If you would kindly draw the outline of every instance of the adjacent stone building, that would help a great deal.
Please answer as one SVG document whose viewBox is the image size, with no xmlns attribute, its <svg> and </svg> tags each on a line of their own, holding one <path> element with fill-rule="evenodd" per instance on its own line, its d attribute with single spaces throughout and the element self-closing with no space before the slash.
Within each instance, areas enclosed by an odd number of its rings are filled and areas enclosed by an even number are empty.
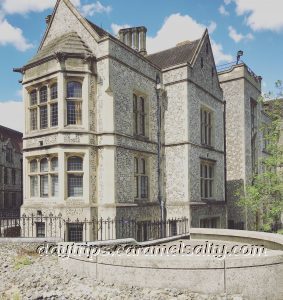
<svg viewBox="0 0 283 300">
<path fill-rule="evenodd" d="M 120 30 L 118 39 L 81 16 L 69 0 L 58 0 L 52 15 L 46 19 L 47 28 L 37 54 L 24 67 L 15 70 L 23 74 L 23 83 L 25 111 L 24 154 L 24 202 L 21 214 L 47 215 L 51 213 L 75 220 L 98 218 L 129 218 L 141 221 L 185 217 L 189 218 L 192 226 L 201 227 L 226 227 L 224 136 L 224 104 L 207 30 L 199 40 L 180 44 L 171 49 L 150 55 L 146 54 L 146 27 L 137 27 Z M 72 234 L 72 223 L 66 225 L 68 234 Z M 39 224 L 39 231 L 43 232 L 45 224 Z"/>
<path fill-rule="evenodd" d="M 17 217 L 20 215 L 20 207 L 23 201 L 22 192 L 22 133 L 16 131 L 6 127 L 0 125 L 0 218 Z"/>
<path fill-rule="evenodd" d="M 238 195 L 239 192 L 245 192 L 245 185 L 251 182 L 252 175 L 262 171 L 259 161 L 264 156 L 269 154 L 265 150 L 264 140 L 262 128 L 271 121 L 269 117 L 264 111 L 260 100 L 261 94 L 261 77 L 254 74 L 247 65 L 243 63 L 227 65 L 223 70 L 219 70 L 218 75 L 226 104 L 225 113 L 226 151 L 227 169 L 227 200 L 228 222 L 228 227 L 232 229 L 254 229 L 252 225 L 254 222 L 254 216 L 248 214 L 246 209 L 241 208 L 237 205 Z"/>
</svg>

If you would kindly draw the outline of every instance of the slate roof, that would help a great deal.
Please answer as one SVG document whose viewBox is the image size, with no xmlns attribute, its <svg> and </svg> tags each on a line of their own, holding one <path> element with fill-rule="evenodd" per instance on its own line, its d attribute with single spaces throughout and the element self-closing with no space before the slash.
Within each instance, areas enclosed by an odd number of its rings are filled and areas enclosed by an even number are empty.
<svg viewBox="0 0 283 300">
<path fill-rule="evenodd" d="M 7 141 L 9 138 L 11 143 L 17 152 L 22 152 L 22 139 L 23 135 L 22 133 L 11 129 L 0 125 L 0 140 L 5 141 Z"/>
<path fill-rule="evenodd" d="M 101 38 L 105 36 L 109 36 L 110 34 L 102 28 L 93 23 L 87 19 L 86 20 L 90 25 L 96 32 Z"/>
<path fill-rule="evenodd" d="M 29 64 L 30 64 L 54 54 L 56 52 L 74 53 L 83 54 L 91 54 L 92 52 L 76 32 L 71 32 L 54 39 L 40 50 L 28 63 Z"/>
<path fill-rule="evenodd" d="M 147 56 L 147 59 L 162 69 L 172 66 L 187 62 L 190 63 L 197 48 L 200 41 L 200 39 L 194 41 L 185 43 L 179 44 L 175 47 L 159 52 L 152 54 Z"/>
</svg>

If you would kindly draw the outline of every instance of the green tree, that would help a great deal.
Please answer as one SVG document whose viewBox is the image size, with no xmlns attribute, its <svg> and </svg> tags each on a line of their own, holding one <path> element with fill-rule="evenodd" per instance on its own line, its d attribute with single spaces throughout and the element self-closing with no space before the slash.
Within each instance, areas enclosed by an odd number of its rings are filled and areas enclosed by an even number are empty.
<svg viewBox="0 0 283 300">
<path fill-rule="evenodd" d="M 280 220 L 283 209 L 283 147 L 278 143 L 280 134 L 280 130 L 282 122 L 283 113 L 282 109 L 283 105 L 278 98 L 282 96 L 283 86 L 282 81 L 279 81 L 275 83 L 279 91 L 277 99 L 272 101 L 272 104 L 268 112 L 272 120 L 270 124 L 265 124 L 260 128 L 265 140 L 265 150 L 268 154 L 261 159 L 258 166 L 261 171 L 253 175 L 250 181 L 250 184 L 246 185 L 245 192 L 238 192 L 239 200 L 238 205 L 248 210 L 248 212 L 255 216 L 255 229 L 258 230 L 268 231 L 275 230 Z M 265 97 L 261 97 L 258 102 L 263 103 Z"/>
</svg>

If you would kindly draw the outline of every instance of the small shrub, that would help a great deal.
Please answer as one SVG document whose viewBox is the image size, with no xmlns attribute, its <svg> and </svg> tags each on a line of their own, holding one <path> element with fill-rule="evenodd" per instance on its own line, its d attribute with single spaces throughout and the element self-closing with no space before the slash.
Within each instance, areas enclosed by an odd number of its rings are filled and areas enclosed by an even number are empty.
<svg viewBox="0 0 283 300">
<path fill-rule="evenodd" d="M 14 268 L 16 270 L 18 270 L 24 267 L 24 266 L 31 265 L 32 263 L 32 262 L 29 257 L 25 256 L 20 256 L 15 259 Z"/>
</svg>

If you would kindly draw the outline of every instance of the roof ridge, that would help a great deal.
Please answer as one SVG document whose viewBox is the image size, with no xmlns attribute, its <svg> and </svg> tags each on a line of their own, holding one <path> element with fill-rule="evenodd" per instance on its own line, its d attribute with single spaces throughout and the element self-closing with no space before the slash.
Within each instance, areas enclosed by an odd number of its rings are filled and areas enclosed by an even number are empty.
<svg viewBox="0 0 283 300">
<path fill-rule="evenodd" d="M 23 135 L 23 133 L 19 131 L 13 129 L 2 125 L 0 125 L 0 130 L 2 128 L 3 129 L 17 133 L 21 135 Z"/>
<path fill-rule="evenodd" d="M 179 45 L 177 44 L 176 46 L 162 50 L 151 54 L 148 54 L 146 57 L 153 55 L 158 54 L 171 50 L 175 48 L 178 48 L 193 44 L 194 43 L 198 42 L 202 39 L 200 38 L 195 40 L 194 40 L 184 44 Z"/>
</svg>

